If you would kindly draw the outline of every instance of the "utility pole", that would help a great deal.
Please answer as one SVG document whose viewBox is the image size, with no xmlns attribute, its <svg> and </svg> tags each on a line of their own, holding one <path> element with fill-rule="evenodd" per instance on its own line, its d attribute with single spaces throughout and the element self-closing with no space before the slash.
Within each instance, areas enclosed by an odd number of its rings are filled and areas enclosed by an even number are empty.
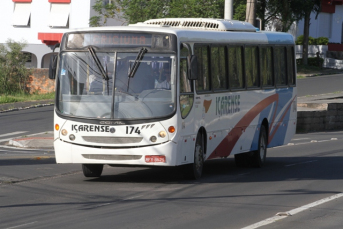
<svg viewBox="0 0 343 229">
<path fill-rule="evenodd" d="M 233 18 L 233 0 L 225 0 L 224 13 L 224 19 L 232 20 Z"/>
<path fill-rule="evenodd" d="M 247 0 L 246 15 L 246 22 L 248 22 L 252 24 L 254 26 L 255 26 L 256 16 L 256 0 Z"/>
</svg>

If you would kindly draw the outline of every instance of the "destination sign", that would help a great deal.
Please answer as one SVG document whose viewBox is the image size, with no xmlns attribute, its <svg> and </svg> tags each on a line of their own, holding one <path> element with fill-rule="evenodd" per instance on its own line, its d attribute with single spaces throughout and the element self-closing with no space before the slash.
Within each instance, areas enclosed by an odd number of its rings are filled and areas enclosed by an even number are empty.
<svg viewBox="0 0 343 229">
<path fill-rule="evenodd" d="M 99 47 L 121 47 L 119 46 L 128 47 L 132 46 L 135 47 L 150 47 L 152 43 L 152 34 L 134 33 L 108 33 L 102 32 L 104 33 L 85 33 L 69 34 L 67 44 L 67 48 L 82 48 L 91 45 Z"/>
</svg>

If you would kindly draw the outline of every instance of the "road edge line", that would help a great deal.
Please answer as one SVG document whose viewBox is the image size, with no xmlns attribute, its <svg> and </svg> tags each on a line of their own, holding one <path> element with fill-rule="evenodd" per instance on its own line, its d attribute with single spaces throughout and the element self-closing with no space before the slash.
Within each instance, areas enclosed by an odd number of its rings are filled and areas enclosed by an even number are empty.
<svg viewBox="0 0 343 229">
<path fill-rule="evenodd" d="M 306 205 L 302 206 L 298 208 L 293 209 L 285 213 L 285 215 L 280 216 L 278 215 L 268 218 L 259 222 L 243 228 L 241 229 L 253 229 L 270 224 L 276 222 L 280 220 L 296 214 L 309 209 L 320 205 L 339 198 L 342 197 L 343 197 L 343 193 L 341 193 L 328 197 L 322 199 Z"/>
</svg>

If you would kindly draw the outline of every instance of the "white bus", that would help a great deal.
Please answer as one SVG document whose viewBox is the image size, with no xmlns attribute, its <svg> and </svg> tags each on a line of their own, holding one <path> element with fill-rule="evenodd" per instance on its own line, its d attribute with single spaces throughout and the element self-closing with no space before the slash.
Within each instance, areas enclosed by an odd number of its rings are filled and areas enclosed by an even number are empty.
<svg viewBox="0 0 343 229">
<path fill-rule="evenodd" d="M 128 26 L 91 28 L 65 33 L 62 39 L 58 56 L 53 58 L 50 67 L 50 78 L 56 78 L 56 96 L 54 116 L 54 144 L 57 163 L 81 163 L 85 177 L 100 177 L 104 165 L 117 166 L 181 166 L 188 177 L 195 179 L 201 177 L 204 161 L 217 158 L 225 158 L 233 154 L 238 166 L 249 166 L 260 167 L 265 163 L 267 148 L 288 144 L 296 130 L 297 102 L 294 44 L 292 34 L 258 31 L 250 23 L 218 19 L 177 19 L 156 19 Z"/>
</svg>

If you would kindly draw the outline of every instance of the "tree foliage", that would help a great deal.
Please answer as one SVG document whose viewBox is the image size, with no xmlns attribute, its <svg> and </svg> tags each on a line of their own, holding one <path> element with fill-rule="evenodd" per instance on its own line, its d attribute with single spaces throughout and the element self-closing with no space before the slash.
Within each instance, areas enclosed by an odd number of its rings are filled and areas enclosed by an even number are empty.
<svg viewBox="0 0 343 229">
<path fill-rule="evenodd" d="M 106 25 L 107 21 L 107 19 L 112 18 L 117 18 L 120 11 L 120 9 L 117 0 L 109 0 L 108 3 L 104 3 L 103 0 L 97 0 L 93 6 L 92 7 L 93 9 L 98 15 L 90 18 L 89 23 L 90 27 L 97 27 L 101 26 Z"/>
<path fill-rule="evenodd" d="M 224 0 L 118 0 L 118 4 L 122 9 L 124 13 L 124 18 L 130 23 L 135 23 L 145 21 L 149 19 L 158 18 L 184 18 L 188 17 L 197 18 L 201 17 L 204 18 L 223 18 L 224 14 Z"/>
<path fill-rule="evenodd" d="M 29 57 L 23 53 L 22 50 L 26 45 L 26 43 L 22 41 L 23 42 L 16 42 L 11 39 L 6 40 L 6 45 L 0 43 L 0 94 L 22 92 L 26 90 L 26 84 L 31 70 L 26 68 L 25 64 Z"/>
</svg>

